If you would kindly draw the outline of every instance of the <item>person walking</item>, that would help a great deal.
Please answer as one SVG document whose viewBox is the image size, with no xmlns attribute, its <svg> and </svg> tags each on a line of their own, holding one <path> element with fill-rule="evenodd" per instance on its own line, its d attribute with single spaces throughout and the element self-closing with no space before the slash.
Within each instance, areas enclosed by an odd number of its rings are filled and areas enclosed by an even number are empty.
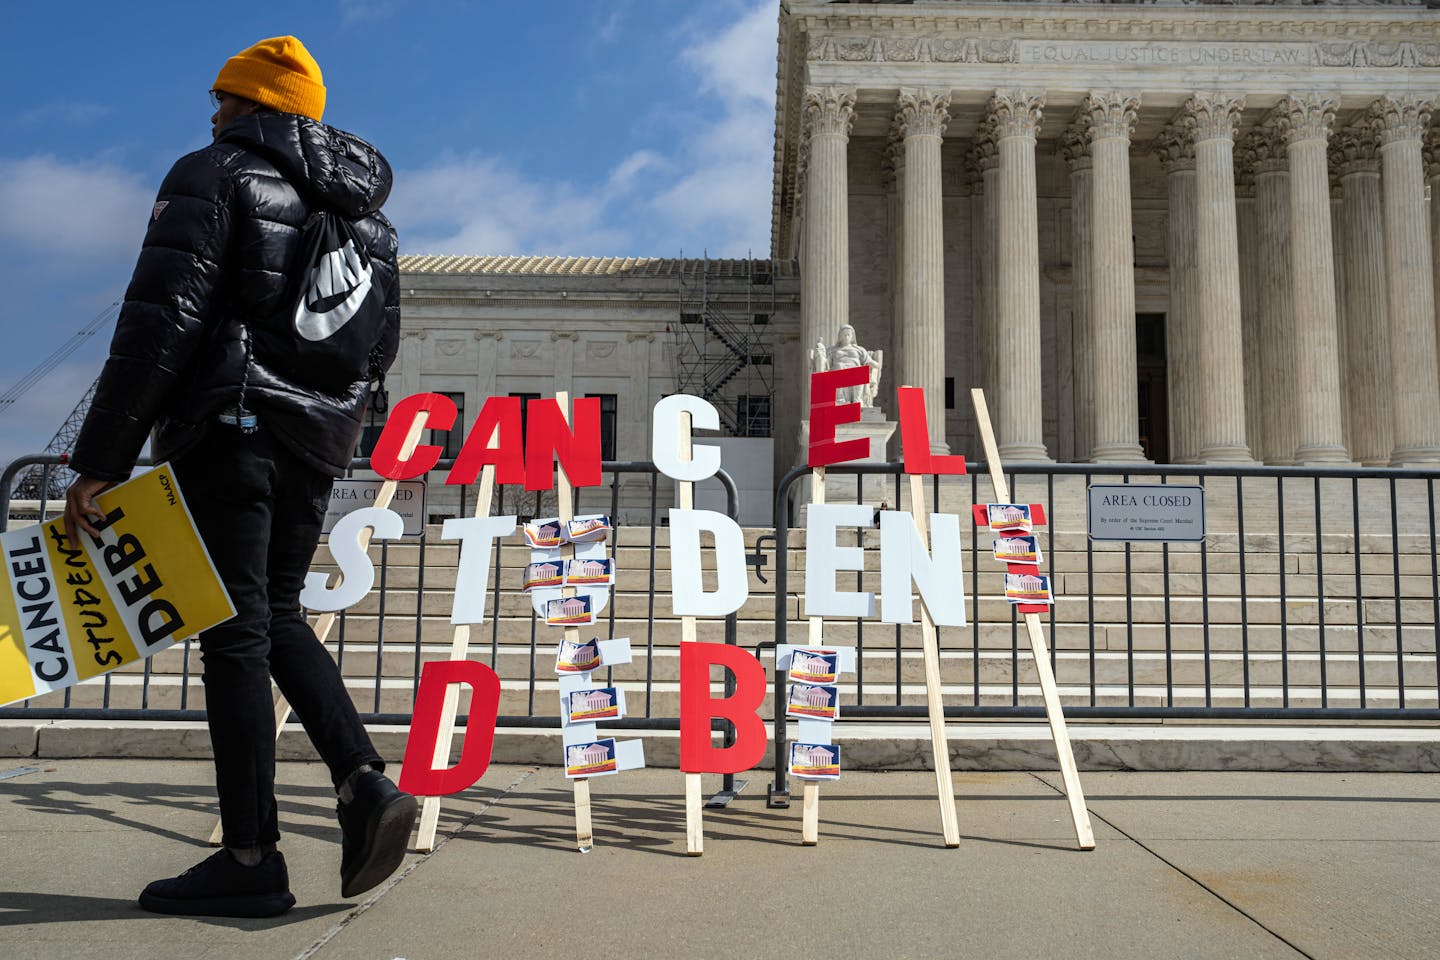
<svg viewBox="0 0 1440 960">
<path fill-rule="evenodd" d="M 139 905 L 161 913 L 256 917 L 280 914 L 294 905 L 280 840 L 274 785 L 276 732 L 270 685 L 273 676 L 328 767 L 339 797 L 342 896 L 355 896 L 385 880 L 403 860 L 419 805 L 390 781 L 333 661 L 304 618 L 299 596 L 319 538 L 333 480 L 348 468 L 373 386 L 394 361 L 399 337 L 397 237 L 380 210 L 392 187 L 391 167 L 365 140 L 320 122 L 327 97 L 320 68 L 298 38 L 287 36 L 264 39 L 225 61 L 211 88 L 213 144 L 179 159 L 162 182 L 101 377 L 69 463 L 78 476 L 68 490 L 64 519 L 69 537 L 97 536 L 95 495 L 129 477 L 148 435 L 154 462 L 168 461 L 237 615 L 198 637 L 223 832 L 223 849 L 184 873 L 146 886 Z M 317 282 L 303 249 L 318 222 L 344 221 L 350 240 Z"/>
</svg>

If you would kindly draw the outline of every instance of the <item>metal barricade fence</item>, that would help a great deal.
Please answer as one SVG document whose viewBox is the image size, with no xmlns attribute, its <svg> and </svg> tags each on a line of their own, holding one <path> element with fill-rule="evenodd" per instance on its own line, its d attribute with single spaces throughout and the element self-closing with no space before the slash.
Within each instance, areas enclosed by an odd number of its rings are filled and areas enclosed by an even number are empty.
<svg viewBox="0 0 1440 960">
<path fill-rule="evenodd" d="M 1437 561 L 1435 482 L 1440 472 L 1400 469 L 1031 464 L 1008 467 L 1014 503 L 1043 502 L 1049 523 L 1035 530 L 1057 598 L 1045 619 L 1051 661 L 1067 716 L 1077 719 L 1432 722 L 1440 718 L 1436 625 L 1440 620 L 1440 565 Z M 969 625 L 939 629 L 947 719 L 1041 719 L 1045 713 L 1018 616 L 1003 597 L 1004 564 L 992 559 L 989 530 L 962 519 L 993 496 L 983 463 L 970 463 L 968 476 L 928 479 L 928 510 L 961 515 Z M 826 620 L 826 642 L 856 646 L 858 672 L 842 690 L 841 719 L 868 720 L 919 718 L 926 716 L 918 626 Z M 1206 535 L 1197 543 L 1096 541 L 1089 537 L 1086 490 L 1093 482 L 1200 486 L 1206 501 Z M 790 586 L 789 541 L 798 485 L 810 472 L 798 467 L 781 478 L 776 499 L 776 594 L 796 601 L 777 605 L 773 645 L 787 643 L 792 627 L 805 637 L 802 587 Z M 828 475 L 854 476 L 854 501 L 911 509 L 898 463 L 830 466 Z M 786 675 L 773 674 L 775 794 L 786 791 Z M 878 560 L 854 575 L 853 590 L 879 593 Z M 878 530 L 856 530 L 854 543 L 878 548 Z"/>
<path fill-rule="evenodd" d="M 408 725 L 424 659 L 448 658 L 451 636 L 448 600 L 456 584 L 436 581 L 435 567 L 453 568 L 457 544 L 431 540 L 423 529 L 418 537 L 372 544 L 371 555 L 377 554 L 375 588 L 359 603 L 340 614 L 327 642 L 366 723 Z M 605 681 L 643 689 L 643 697 L 626 697 L 631 716 L 607 722 L 607 729 L 678 730 L 678 710 L 657 704 L 656 658 L 661 649 L 673 649 L 680 631 L 676 620 L 673 638 L 656 636 L 669 626 L 657 619 L 657 554 L 659 546 L 661 476 L 650 462 L 603 462 L 601 487 L 575 489 L 575 513 L 608 513 L 613 519 L 617 586 L 595 626 L 596 632 L 614 637 L 622 605 L 627 623 L 641 626 L 644 635 L 631 637 L 638 663 L 605 671 Z M 529 558 L 529 548 L 512 537 L 495 541 L 487 623 L 475 627 L 469 656 L 495 668 L 507 690 L 498 722 L 504 727 L 560 727 L 559 701 L 554 692 L 554 644 L 519 586 L 519 573 Z M 106 674 L 104 678 L 0 709 L 0 719 L 203 720 L 190 689 L 199 678 L 198 645 L 191 639 L 141 662 Z M 12 484 L 26 466 L 57 468 L 64 462 L 53 455 L 16 459 L 0 476 L 0 532 L 9 527 Z M 639 508 L 648 522 L 630 525 L 621 521 L 621 480 L 640 477 L 648 504 Z M 738 494 L 733 480 L 722 469 L 715 477 L 724 490 L 728 516 L 738 516 Z M 38 518 L 58 515 L 64 504 L 40 500 L 34 511 Z M 724 623 L 724 642 L 736 644 L 736 617 L 732 614 Z M 460 516 L 475 495 L 461 488 Z M 717 723 L 728 743 L 733 743 L 733 725 Z M 454 463 L 446 459 L 434 468 L 439 477 Z M 368 469 L 368 460 L 355 460 L 351 472 Z M 498 486 L 494 512 L 507 500 Z M 317 569 L 330 569 L 323 547 Z M 630 534 L 634 527 L 649 528 L 639 539 Z M 437 550 L 453 554 L 436 564 Z M 645 557 L 644 566 L 623 562 Z M 510 505 L 530 498 L 510 496 Z M 662 683 L 678 686 L 668 675 Z"/>
<path fill-rule="evenodd" d="M 1440 472 L 1386 469 L 1031 464 L 1009 467 L 1014 500 L 1044 502 L 1050 523 L 1036 530 L 1058 600 L 1045 618 L 1051 660 L 1067 715 L 1077 720 L 1440 721 L 1435 626 L 1440 619 L 1440 566 L 1437 562 L 1435 484 Z M 407 724 L 423 660 L 449 655 L 448 583 L 437 582 L 438 552 L 457 548 L 422 536 L 412 541 L 378 543 L 377 589 L 340 618 L 330 643 L 367 722 Z M 617 519 L 617 569 L 621 585 L 646 577 L 643 591 L 618 589 L 596 632 L 629 629 L 641 659 L 605 678 L 644 691 L 615 729 L 678 729 L 678 696 L 669 666 L 657 679 L 656 660 L 673 657 L 679 624 L 657 608 L 660 479 L 650 463 L 605 463 L 606 486 L 577 491 L 576 512 L 609 510 Z M 946 716 L 957 719 L 1041 719 L 1044 710 L 1017 619 L 1003 597 L 1003 565 L 991 559 L 987 531 L 962 522 L 969 625 L 939 629 Z M 489 661 L 508 685 L 500 722 L 515 726 L 558 726 L 558 702 L 541 683 L 551 672 L 549 645 L 515 580 L 518 543 L 500 543 L 495 550 L 490 621 L 475 631 L 471 656 Z M 198 672 L 192 640 L 107 678 L 0 710 L 0 718 L 193 720 L 204 718 L 190 691 Z M 827 619 L 824 640 L 857 646 L 857 673 L 842 684 L 841 720 L 919 719 L 925 711 L 918 627 Z M 1096 542 L 1087 536 L 1086 487 L 1104 482 L 1199 485 L 1206 499 L 1206 537 L 1198 543 Z M 751 598 L 744 644 L 758 653 L 805 634 L 803 590 L 790 584 L 791 560 L 803 557 L 803 541 L 792 542 L 792 504 L 806 470 L 797 467 L 781 479 L 776 499 L 774 594 Z M 830 477 L 855 476 L 854 501 L 910 508 L 897 463 L 829 467 Z M 928 481 L 930 511 L 963 515 L 992 497 L 982 464 L 971 463 L 969 475 Z M 647 533 L 635 541 L 618 517 L 622 480 L 641 477 Z M 786 677 L 776 672 L 772 700 L 777 784 L 784 787 Z M 878 592 L 878 530 L 858 530 L 870 567 L 853 575 L 853 589 Z M 61 465 L 57 457 L 26 457 L 0 473 L 0 524 L 8 520 L 12 483 L 24 467 Z M 773 640 L 752 633 L 773 600 Z M 731 517 L 739 510 L 734 483 L 721 473 Z M 737 616 L 724 623 L 724 641 L 737 644 Z"/>
</svg>

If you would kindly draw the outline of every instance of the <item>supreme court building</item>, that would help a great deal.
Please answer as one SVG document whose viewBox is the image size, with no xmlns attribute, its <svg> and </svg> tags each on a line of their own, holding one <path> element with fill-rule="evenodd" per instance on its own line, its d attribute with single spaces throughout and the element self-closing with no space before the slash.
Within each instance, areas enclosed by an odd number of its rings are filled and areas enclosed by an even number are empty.
<svg viewBox="0 0 1440 960">
<path fill-rule="evenodd" d="M 1440 13 L 1419 0 L 1209 0 L 881 3 L 780 0 L 771 257 L 746 261 L 415 255 L 401 258 L 405 331 L 396 383 L 452 394 L 470 419 L 490 393 L 607 397 L 607 458 L 648 459 L 650 407 L 669 392 L 699 393 L 714 402 L 733 437 L 770 439 L 775 478 L 803 459 L 800 439 L 813 346 L 833 343 L 847 322 L 863 347 L 885 353 L 876 406 L 893 422 L 896 384 L 925 387 L 934 446 L 981 457 L 968 388 L 984 387 L 1005 461 L 1414 464 L 1440 462 L 1440 391 L 1433 250 L 1440 227 L 1440 145 L 1430 120 L 1440 89 Z"/>
<path fill-rule="evenodd" d="M 1431 111 L 1440 89 L 1440 13 L 1413 2 L 975 2 L 926 0 L 901 5 L 787 0 L 781 4 L 773 238 L 775 255 L 800 262 L 802 343 L 826 342 L 848 320 L 863 344 L 887 348 L 887 381 L 925 387 L 933 435 L 943 421 L 949 446 L 978 454 L 967 386 L 984 386 L 1005 460 L 1412 464 L 1440 460 L 1433 241 L 1440 217 L 1425 197 L 1440 175 Z"/>
</svg>

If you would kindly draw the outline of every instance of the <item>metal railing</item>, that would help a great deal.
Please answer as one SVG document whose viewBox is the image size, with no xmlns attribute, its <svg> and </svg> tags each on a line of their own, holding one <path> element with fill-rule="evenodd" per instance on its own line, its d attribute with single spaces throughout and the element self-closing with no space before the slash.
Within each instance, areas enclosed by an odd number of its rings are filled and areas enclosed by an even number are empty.
<svg viewBox="0 0 1440 960">
<path fill-rule="evenodd" d="M 419 537 L 377 542 L 376 586 L 369 596 L 340 615 L 327 641 L 367 723 L 408 725 L 423 661 L 449 655 L 449 610 L 427 610 L 427 597 L 443 599 L 453 584 L 426 585 L 427 551 L 458 548 L 429 538 L 423 530 Z M 622 598 L 617 588 L 593 629 L 614 637 L 622 601 L 632 622 L 643 618 L 643 636 L 632 637 L 640 666 L 606 669 L 604 682 L 642 685 L 643 696 L 626 698 L 632 715 L 606 723 L 607 730 L 679 730 L 678 711 L 656 709 L 657 626 L 655 569 L 661 523 L 660 476 L 651 462 L 603 462 L 601 486 L 574 489 L 574 512 L 609 513 L 615 525 L 612 557 L 622 550 L 643 552 L 646 560 L 643 570 L 617 563 L 618 581 L 630 586 Z M 524 568 L 530 549 L 512 538 L 495 541 L 487 622 L 474 629 L 470 658 L 488 661 L 507 685 L 522 684 L 523 709 L 502 710 L 501 726 L 560 727 L 559 697 L 539 696 L 544 675 L 553 683 L 553 643 L 521 590 L 502 585 L 502 571 Z M 187 641 L 142 662 L 107 674 L 102 679 L 0 709 L 0 719 L 200 720 L 205 714 L 191 703 L 191 679 L 199 675 L 194 641 Z M 648 530 L 638 547 L 626 530 L 645 525 L 620 521 L 621 480 L 634 477 L 648 480 Z M 0 476 L 0 532 L 8 527 L 12 482 L 23 469 L 38 464 L 50 469 L 61 462 L 58 457 L 32 456 L 14 461 Z M 738 516 L 738 493 L 732 478 L 721 469 L 715 477 L 725 490 L 727 514 Z M 724 623 L 724 642 L 736 644 L 736 616 L 732 614 Z M 36 505 L 41 516 L 57 514 L 64 504 L 42 501 Z M 715 723 L 733 744 L 733 724 Z M 368 470 L 368 460 L 355 460 L 351 472 Z M 475 503 L 471 491 L 461 493 L 460 504 Z M 434 470 L 447 472 L 453 461 L 441 461 Z M 517 652 L 516 635 L 529 633 Z M 497 486 L 496 510 L 505 500 Z M 374 684 L 367 697 L 363 682 Z"/>
<path fill-rule="evenodd" d="M 1440 606 L 1435 487 L 1440 471 L 1373 469 L 1035 464 L 1010 467 L 1013 500 L 1046 504 L 1049 524 L 1036 530 L 1058 599 L 1044 619 L 1052 664 L 1067 715 L 1078 720 L 1440 721 L 1440 664 L 1435 655 Z M 421 665 L 449 651 L 448 584 L 435 582 L 436 551 L 456 547 L 424 537 L 378 544 L 377 589 L 340 618 L 329 642 L 368 723 L 407 724 Z M 605 676 L 636 691 L 617 729 L 678 729 L 673 661 L 679 624 L 657 609 L 660 508 L 662 481 L 648 462 L 605 463 L 606 485 L 577 491 L 576 511 L 609 512 L 617 524 L 618 588 L 595 630 L 633 634 L 637 661 Z M 1003 598 L 1003 566 L 990 557 L 988 531 L 961 522 L 969 624 L 939 629 L 946 716 L 957 719 L 1040 719 L 1044 712 L 1017 618 Z M 548 697 L 550 644 L 514 580 L 527 548 L 502 541 L 495 550 L 490 617 L 474 634 L 472 656 L 494 666 L 508 687 L 501 722 L 512 726 L 557 727 L 559 698 Z M 189 689 L 199 670 L 189 641 L 123 672 L 0 712 L 0 718 L 201 719 Z M 856 646 L 857 672 L 842 678 L 842 720 L 910 719 L 925 716 L 918 627 L 827 619 L 824 642 Z M 1207 500 L 1207 536 L 1199 543 L 1102 543 L 1087 537 L 1086 486 L 1106 482 L 1200 485 Z M 792 506 L 804 468 L 781 479 L 775 510 L 773 596 L 758 592 L 741 616 L 748 630 L 742 642 L 735 614 L 725 620 L 723 640 L 764 650 L 805 636 L 802 590 L 791 586 Z M 910 507 L 897 463 L 830 467 L 831 498 L 846 475 L 854 477 L 853 501 Z M 992 497 L 983 464 L 971 463 L 969 476 L 928 480 L 929 510 L 963 515 Z M 784 783 L 786 676 L 776 672 L 771 709 L 779 785 Z M 13 480 L 25 466 L 59 464 L 58 457 L 26 457 L 0 473 L 0 525 L 7 520 Z M 853 575 L 854 590 L 878 591 L 877 530 L 854 534 L 876 561 Z M 646 534 L 637 538 L 622 521 L 622 485 L 630 508 L 649 520 Z M 771 588 L 761 570 L 768 530 L 751 556 L 758 582 Z M 721 473 L 731 517 L 739 510 L 735 484 Z M 772 619 L 773 640 L 755 632 Z"/>
<path fill-rule="evenodd" d="M 1435 484 L 1440 472 L 1399 469 L 1032 464 L 1007 468 L 1014 502 L 1043 502 L 1049 523 L 1035 530 L 1058 598 L 1045 617 L 1050 656 L 1067 717 L 1084 719 L 1429 721 L 1440 720 L 1436 625 L 1440 620 L 1440 565 L 1437 561 Z M 990 533 L 971 519 L 960 524 L 966 562 L 968 626 L 939 628 L 947 719 L 1040 719 L 1045 714 L 1018 616 L 1003 598 L 1004 565 L 991 557 Z M 917 628 L 828 619 L 823 626 L 827 642 L 857 647 L 857 669 L 841 706 L 841 718 L 878 720 L 925 717 Z M 1206 537 L 1197 543 L 1096 542 L 1088 536 L 1085 488 L 1095 482 L 1199 485 L 1207 501 Z M 899 463 L 831 466 L 829 477 L 852 475 L 856 502 L 909 506 Z M 994 499 L 984 463 L 970 463 L 968 475 L 927 482 L 929 511 L 970 515 L 970 506 Z M 772 646 L 786 642 L 804 615 L 800 591 L 790 588 L 787 550 L 777 548 L 775 570 L 777 601 Z M 775 671 L 773 692 L 776 793 L 786 790 L 785 673 Z M 788 544 L 798 484 L 810 471 L 798 467 L 781 478 L 776 500 L 777 543 Z M 878 568 L 854 574 L 854 590 L 879 592 Z M 878 530 L 856 530 L 856 541 L 878 547 Z"/>
</svg>

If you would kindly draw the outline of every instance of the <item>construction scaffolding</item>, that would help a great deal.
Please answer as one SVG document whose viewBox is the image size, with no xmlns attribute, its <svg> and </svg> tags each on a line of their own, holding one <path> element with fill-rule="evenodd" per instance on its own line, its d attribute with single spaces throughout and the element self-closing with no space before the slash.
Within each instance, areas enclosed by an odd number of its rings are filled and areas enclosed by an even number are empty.
<svg viewBox="0 0 1440 960">
<path fill-rule="evenodd" d="M 681 262 L 678 278 L 678 322 L 670 324 L 675 370 L 676 392 L 700 396 L 716 407 L 726 434 L 737 437 L 771 437 L 775 386 L 773 349 L 769 325 L 776 309 L 773 262 L 767 259 L 713 260 L 706 258 Z"/>
</svg>

